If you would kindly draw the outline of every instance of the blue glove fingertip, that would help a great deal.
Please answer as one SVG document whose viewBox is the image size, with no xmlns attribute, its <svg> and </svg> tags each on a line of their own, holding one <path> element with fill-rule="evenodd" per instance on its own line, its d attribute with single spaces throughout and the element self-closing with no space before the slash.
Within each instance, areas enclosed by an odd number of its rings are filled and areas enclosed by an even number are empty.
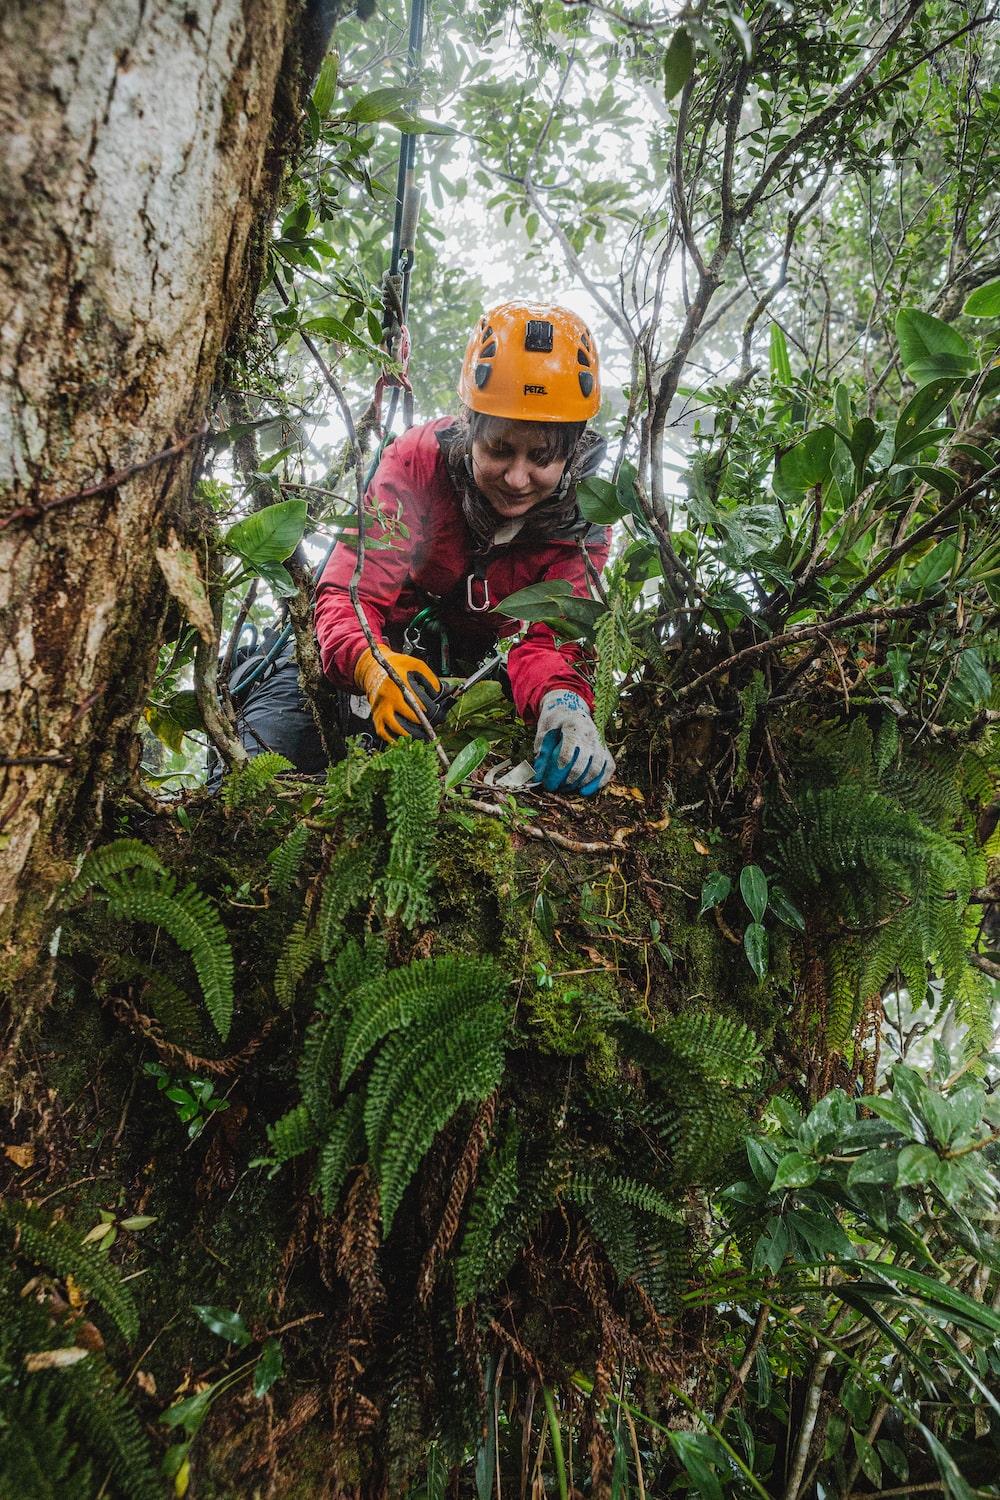
<svg viewBox="0 0 1000 1500">
<path fill-rule="evenodd" d="M 534 771 L 535 777 L 543 786 L 547 786 L 547 778 L 552 771 L 557 768 L 557 759 L 562 737 L 561 730 L 550 730 L 546 734 L 534 760 Z"/>
</svg>

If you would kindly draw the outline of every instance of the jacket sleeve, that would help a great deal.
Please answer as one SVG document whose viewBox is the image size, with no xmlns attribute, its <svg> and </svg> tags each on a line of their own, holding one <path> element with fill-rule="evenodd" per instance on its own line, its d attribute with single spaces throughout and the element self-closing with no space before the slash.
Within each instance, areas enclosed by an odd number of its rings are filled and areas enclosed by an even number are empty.
<svg viewBox="0 0 1000 1500">
<path fill-rule="evenodd" d="M 510 651 L 507 664 L 515 706 L 519 715 L 530 725 L 537 720 L 543 695 L 554 690 L 571 690 L 578 694 L 593 709 L 593 691 L 584 673 L 586 664 L 592 661 L 594 653 L 577 642 L 559 643 L 550 627 L 540 622 L 531 624 L 522 638 Z M 549 566 L 537 581 L 567 579 L 573 586 L 573 595 L 583 598 L 592 597 L 585 565 L 578 547 L 567 547 L 565 560 Z M 608 559 L 610 532 L 605 532 L 603 541 L 587 544 L 587 555 L 595 571 L 600 572 Z"/>
<path fill-rule="evenodd" d="M 366 541 L 364 565 L 359 588 L 359 601 L 375 639 L 383 645 L 385 620 L 408 579 L 413 558 L 422 545 L 421 516 L 410 445 L 401 437 L 386 449 L 366 494 Z M 334 548 L 316 589 L 315 626 L 323 671 L 336 688 L 353 689 L 355 667 L 369 645 L 348 593 L 356 559 L 355 546 L 341 542 Z"/>
</svg>

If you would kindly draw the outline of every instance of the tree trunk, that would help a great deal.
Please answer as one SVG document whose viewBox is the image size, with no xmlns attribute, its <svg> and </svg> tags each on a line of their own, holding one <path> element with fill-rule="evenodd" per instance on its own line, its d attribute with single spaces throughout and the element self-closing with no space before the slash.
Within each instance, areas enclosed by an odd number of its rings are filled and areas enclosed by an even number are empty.
<svg viewBox="0 0 1000 1500">
<path fill-rule="evenodd" d="M 94 822 L 109 773 L 130 752 L 135 723 L 152 679 L 167 593 L 153 553 L 171 537 L 194 532 L 190 492 L 216 366 L 227 339 L 257 287 L 266 227 L 284 161 L 294 141 L 302 94 L 325 43 L 329 6 L 278 0 L 9 0 L 0 22 L 0 184 L 0 638 L 0 995 L 37 973 L 53 895 Z"/>
</svg>

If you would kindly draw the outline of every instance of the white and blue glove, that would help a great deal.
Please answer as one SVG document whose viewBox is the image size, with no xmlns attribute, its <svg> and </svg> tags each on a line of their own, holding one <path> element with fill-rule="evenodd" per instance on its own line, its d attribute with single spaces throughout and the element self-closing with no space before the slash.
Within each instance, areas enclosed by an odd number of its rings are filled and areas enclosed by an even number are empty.
<svg viewBox="0 0 1000 1500">
<path fill-rule="evenodd" d="M 602 789 L 611 779 L 615 770 L 614 759 L 601 740 L 584 700 L 570 689 L 546 692 L 542 700 L 534 748 L 534 777 L 546 790 L 554 792 L 562 790 L 589 796 Z"/>
</svg>

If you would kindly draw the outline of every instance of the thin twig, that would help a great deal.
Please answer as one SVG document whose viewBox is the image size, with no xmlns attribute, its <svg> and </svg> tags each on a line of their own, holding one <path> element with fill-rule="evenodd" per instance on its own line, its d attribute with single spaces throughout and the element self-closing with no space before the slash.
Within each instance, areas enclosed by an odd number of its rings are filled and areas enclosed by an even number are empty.
<svg viewBox="0 0 1000 1500">
<path fill-rule="evenodd" d="M 797 1500 L 802 1483 L 809 1451 L 819 1413 L 823 1389 L 828 1371 L 837 1355 L 837 1349 L 825 1349 L 818 1356 L 815 1363 L 803 1411 L 797 1444 L 792 1466 L 783 1500 Z"/>
<path fill-rule="evenodd" d="M 47 764 L 70 766 L 73 762 L 70 756 L 62 754 L 33 754 L 35 755 L 12 756 L 0 756 L 0 766 L 40 765 Z"/>
<path fill-rule="evenodd" d="M 718 663 L 676 691 L 676 698 L 681 699 L 689 695 L 706 683 L 730 670 L 735 664 L 769 652 L 824 636 L 834 622 L 839 630 L 890 619 L 909 618 L 934 608 L 934 601 L 923 601 L 912 605 L 893 607 L 877 606 L 853 615 L 798 628 L 753 644 Z"/>
<path fill-rule="evenodd" d="M 722 1427 L 729 1412 L 742 1390 L 767 1328 L 770 1312 L 768 1307 L 761 1305 L 753 1328 L 749 1337 L 741 1363 L 715 1417 L 716 1426 Z"/>
<path fill-rule="evenodd" d="M 530 837 L 551 842 L 572 852 L 581 853 L 616 852 L 616 845 L 602 842 L 587 842 L 571 840 L 560 834 L 536 825 L 517 822 L 516 829 Z M 493 817 L 509 820 L 511 815 L 508 809 L 474 799 L 463 799 L 462 804 Z"/>
<path fill-rule="evenodd" d="M 8 516 L 0 521 L 0 532 L 17 520 L 37 518 L 56 508 L 83 501 L 115 489 L 137 475 L 161 463 L 178 456 L 208 432 L 208 421 L 203 421 L 199 428 L 178 442 L 147 459 L 115 472 L 102 481 L 73 493 L 52 498 L 34 505 L 18 507 Z"/>
</svg>

